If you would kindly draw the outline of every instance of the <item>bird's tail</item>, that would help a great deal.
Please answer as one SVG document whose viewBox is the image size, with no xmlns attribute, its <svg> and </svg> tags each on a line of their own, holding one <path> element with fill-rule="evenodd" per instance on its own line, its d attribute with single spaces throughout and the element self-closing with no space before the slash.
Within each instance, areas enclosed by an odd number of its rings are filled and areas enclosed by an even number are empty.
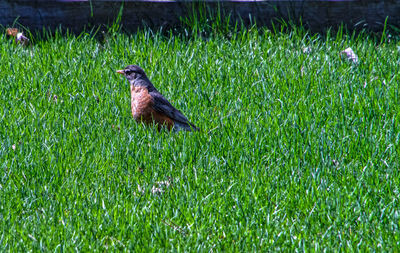
<svg viewBox="0 0 400 253">
<path fill-rule="evenodd" d="M 180 122 L 175 122 L 174 126 L 174 130 L 177 131 L 183 130 L 186 131 L 199 131 L 199 128 L 197 127 L 193 124 L 189 122 L 184 123 Z"/>
</svg>

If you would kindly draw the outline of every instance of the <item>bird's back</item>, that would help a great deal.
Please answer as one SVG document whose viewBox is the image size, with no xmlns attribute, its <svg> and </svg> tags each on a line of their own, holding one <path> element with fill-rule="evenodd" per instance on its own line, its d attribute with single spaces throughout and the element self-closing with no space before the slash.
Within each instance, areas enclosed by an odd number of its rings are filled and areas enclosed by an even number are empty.
<svg viewBox="0 0 400 253">
<path fill-rule="evenodd" d="M 177 109 L 160 93 L 156 90 L 152 91 L 150 94 L 154 101 L 154 109 L 155 111 L 167 116 L 169 118 L 173 120 L 174 124 L 174 129 L 178 131 L 181 130 L 192 131 L 197 131 L 198 129 L 195 125 L 190 122 L 189 121 L 183 114 L 182 112 Z"/>
</svg>

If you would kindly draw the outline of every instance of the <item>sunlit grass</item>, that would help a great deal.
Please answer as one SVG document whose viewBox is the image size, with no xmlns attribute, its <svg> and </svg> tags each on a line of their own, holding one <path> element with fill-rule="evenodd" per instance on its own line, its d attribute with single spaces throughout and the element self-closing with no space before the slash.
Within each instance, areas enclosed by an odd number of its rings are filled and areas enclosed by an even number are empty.
<svg viewBox="0 0 400 253">
<path fill-rule="evenodd" d="M 245 252 L 260 250 L 368 250 L 398 250 L 400 238 L 399 201 L 400 109 L 399 78 L 400 55 L 397 42 L 379 44 L 367 35 L 309 36 L 302 29 L 279 33 L 253 28 L 226 35 L 218 33 L 208 37 L 165 34 L 143 31 L 133 35 L 118 34 L 97 40 L 88 35 L 54 36 L 25 49 L 15 45 L 0 35 L 0 251 L 66 251 L 143 250 L 214 251 L 233 250 Z M 141 65 L 158 90 L 203 131 L 192 133 L 169 133 L 140 125 L 133 120 L 130 111 L 130 96 L 127 81 L 114 71 L 129 64 Z M 361 59 L 356 65 L 339 58 L 339 53 L 350 46 Z"/>
</svg>

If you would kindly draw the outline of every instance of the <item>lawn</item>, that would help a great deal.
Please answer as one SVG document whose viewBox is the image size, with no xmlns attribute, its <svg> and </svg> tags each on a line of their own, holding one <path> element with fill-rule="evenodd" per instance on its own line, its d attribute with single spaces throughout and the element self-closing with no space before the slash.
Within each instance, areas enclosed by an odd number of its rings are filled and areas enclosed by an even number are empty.
<svg viewBox="0 0 400 253">
<path fill-rule="evenodd" d="M 292 28 L 282 32 L 253 27 L 248 29 L 238 28 L 229 33 L 217 32 L 203 36 L 181 33 L 156 32 L 146 29 L 135 34 L 111 33 L 99 38 L 89 33 L 37 37 L 31 47 L 15 46 L 1 31 L 0 44 L 0 251 L 84 251 L 130 250 L 139 251 L 157 251 L 161 249 L 179 251 L 306 251 L 400 250 L 400 93 L 400 44 L 398 40 L 378 39 L 369 34 L 328 33 L 324 35 L 313 35 L 300 28 Z M 130 111 L 130 97 L 128 82 L 114 71 L 135 63 L 143 68 L 158 90 L 200 128 L 201 132 L 158 132 L 156 127 L 147 127 L 134 121 Z M 340 56 L 340 52 L 350 46 L 359 57 L 357 65 Z"/>
</svg>

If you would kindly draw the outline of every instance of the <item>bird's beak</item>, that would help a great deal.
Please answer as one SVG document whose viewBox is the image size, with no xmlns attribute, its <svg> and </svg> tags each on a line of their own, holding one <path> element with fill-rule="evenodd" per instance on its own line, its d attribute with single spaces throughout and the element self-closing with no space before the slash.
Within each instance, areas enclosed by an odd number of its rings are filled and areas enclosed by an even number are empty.
<svg viewBox="0 0 400 253">
<path fill-rule="evenodd" d="M 123 74 L 125 74 L 124 70 L 119 70 L 115 71 L 119 74 L 125 75 Z"/>
</svg>

